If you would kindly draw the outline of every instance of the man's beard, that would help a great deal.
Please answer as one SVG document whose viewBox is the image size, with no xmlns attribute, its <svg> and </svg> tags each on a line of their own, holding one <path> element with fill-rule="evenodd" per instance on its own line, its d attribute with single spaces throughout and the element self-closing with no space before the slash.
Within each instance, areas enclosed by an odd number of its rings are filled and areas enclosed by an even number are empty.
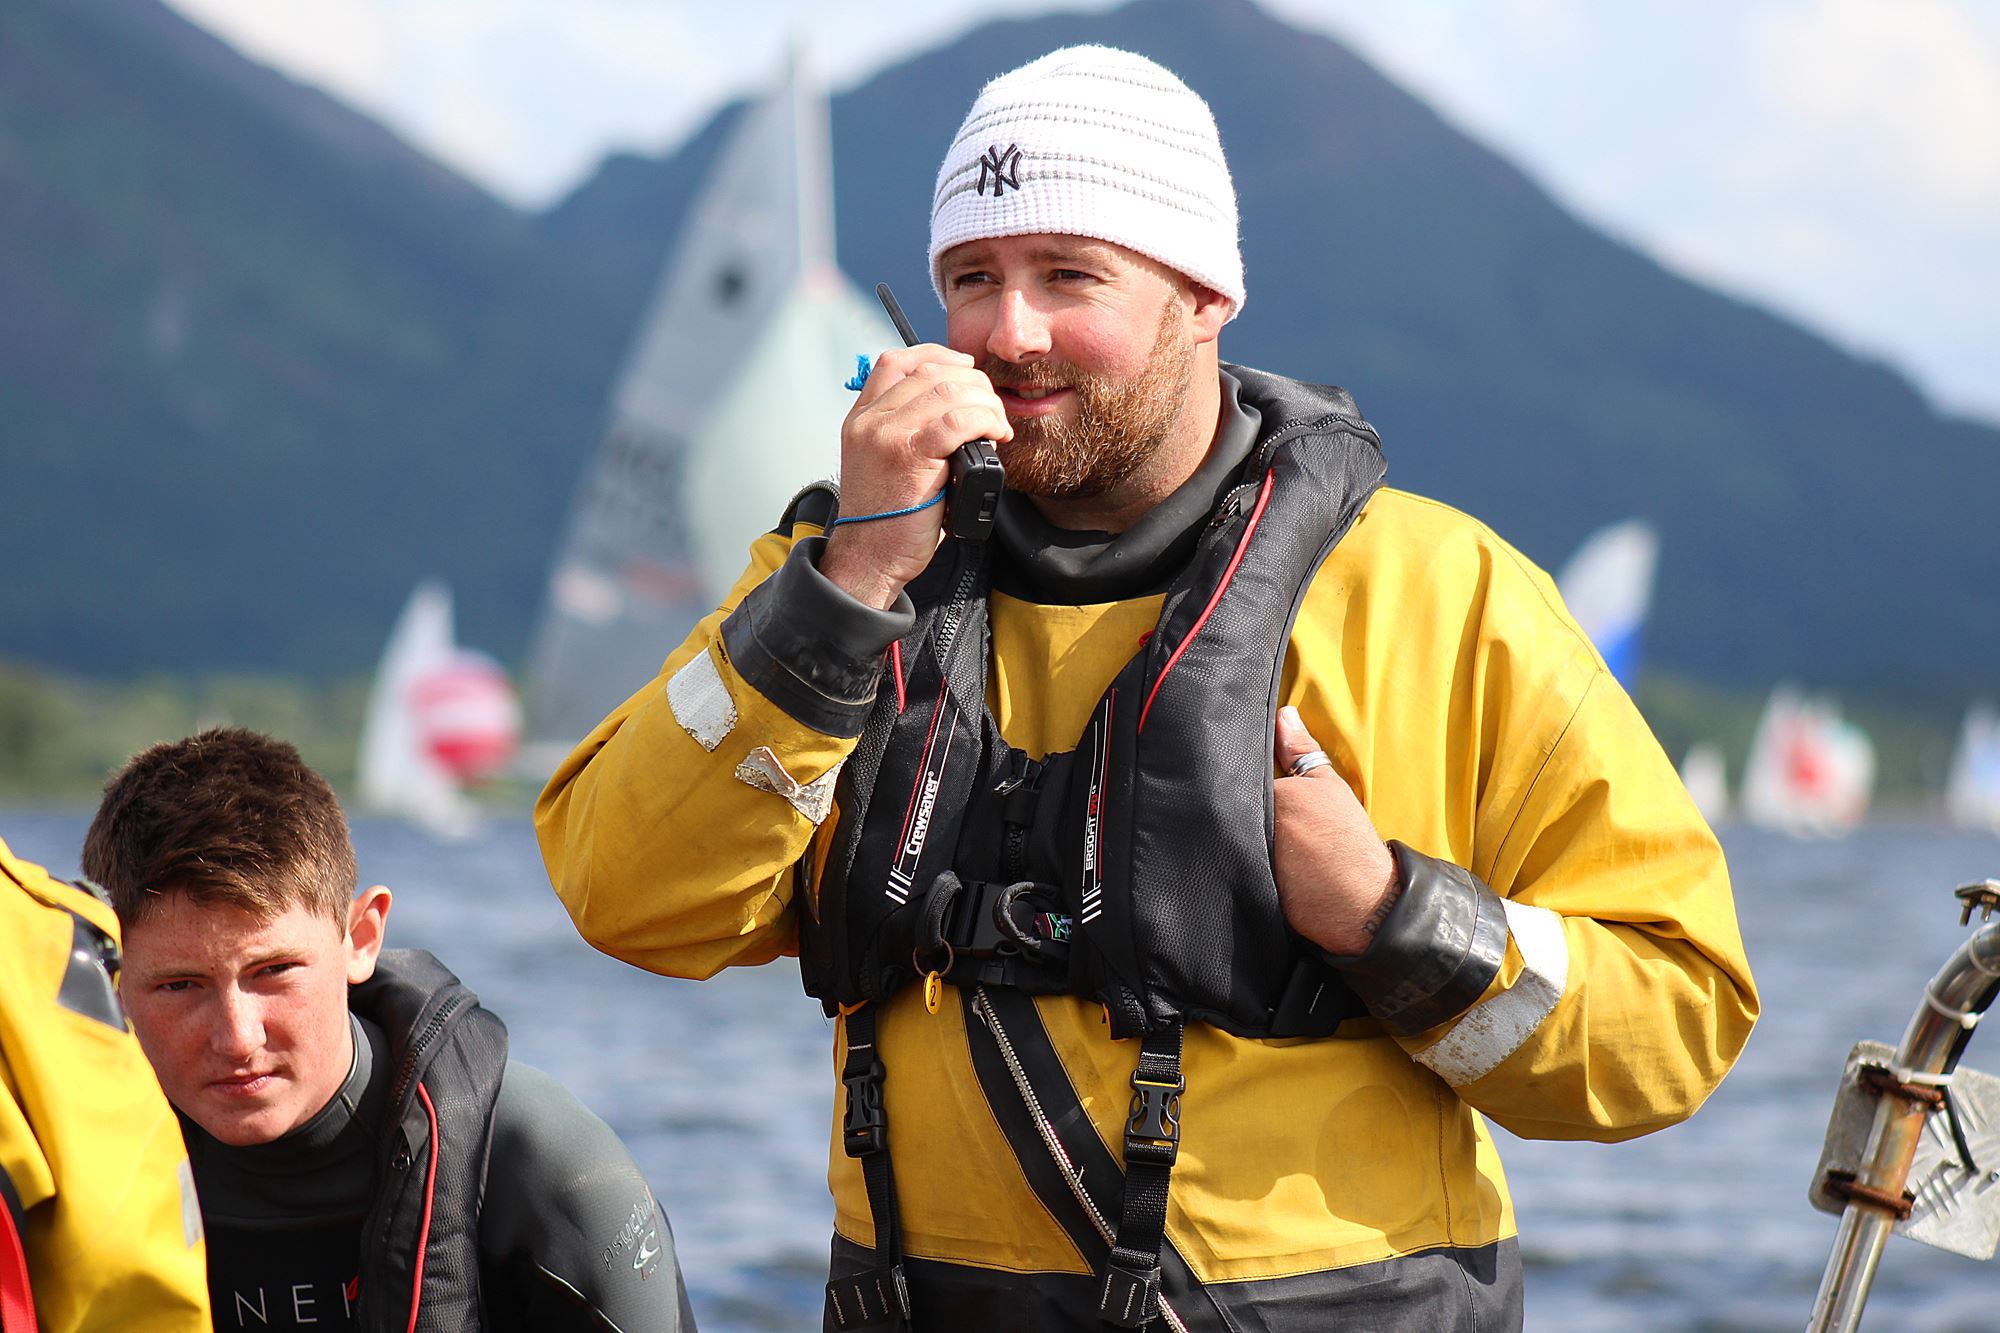
<svg viewBox="0 0 2000 1333">
<path fill-rule="evenodd" d="M 1009 489 L 1047 498 L 1083 499 L 1101 496 L 1128 478 L 1153 455 L 1181 415 L 1192 380 L 1193 343 L 1179 319 L 1180 303 L 1170 296 L 1162 310 L 1155 342 L 1142 375 L 1126 383 L 1084 373 L 1066 362 L 1047 360 L 1016 364 L 988 356 L 979 366 L 997 386 L 1026 390 L 1066 388 L 1075 391 L 1078 409 L 1074 421 L 1055 415 L 1009 419 L 1014 429 L 1013 441 L 998 446 Z"/>
</svg>

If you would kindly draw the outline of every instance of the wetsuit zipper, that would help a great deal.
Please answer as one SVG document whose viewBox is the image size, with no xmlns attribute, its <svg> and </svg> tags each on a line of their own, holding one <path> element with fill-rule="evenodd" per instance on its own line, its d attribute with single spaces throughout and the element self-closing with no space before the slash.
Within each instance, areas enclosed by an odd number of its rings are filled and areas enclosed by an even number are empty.
<svg viewBox="0 0 2000 1333">
<path fill-rule="evenodd" d="M 428 1045 L 439 1033 L 452 1016 L 470 997 L 470 992 L 462 990 L 452 996 L 435 1012 L 409 1047 L 399 1070 L 397 1080 L 388 1103 L 389 1108 L 399 1108 L 417 1067 L 420 1056 Z"/>
</svg>

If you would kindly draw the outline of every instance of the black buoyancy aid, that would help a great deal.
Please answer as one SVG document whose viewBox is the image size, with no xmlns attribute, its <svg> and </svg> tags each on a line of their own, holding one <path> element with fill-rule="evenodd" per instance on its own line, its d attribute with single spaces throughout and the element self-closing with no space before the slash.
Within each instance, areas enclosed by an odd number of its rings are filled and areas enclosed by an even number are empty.
<svg viewBox="0 0 2000 1333">
<path fill-rule="evenodd" d="M 839 823 L 800 920 L 804 986 L 830 1013 L 886 996 L 924 972 L 963 986 L 994 984 L 1095 998 L 1108 1008 L 1113 1037 L 1141 1035 L 1194 1019 L 1245 1036 L 1326 1035 L 1361 1008 L 1330 966 L 1285 925 L 1272 872 L 1272 738 L 1286 646 L 1305 588 L 1384 476 L 1379 440 L 1344 392 L 1231 366 L 1265 421 L 1259 442 L 1166 594 L 1158 625 L 1102 695 L 1075 749 L 1037 761 L 1005 743 L 986 704 L 988 568 L 984 549 L 952 540 L 909 590 L 918 612 L 915 628 L 891 651 L 892 672 L 838 781 Z"/>
<path fill-rule="evenodd" d="M 507 1057 L 507 1031 L 498 1017 L 480 1006 L 476 995 L 426 950 L 384 950 L 371 979 L 350 989 L 350 1007 L 385 1030 L 390 1044 L 391 1089 L 381 1139 L 376 1191 L 363 1231 L 355 1327 L 373 1333 L 458 1333 L 483 1327 L 477 1232 L 495 1109 Z"/>
</svg>

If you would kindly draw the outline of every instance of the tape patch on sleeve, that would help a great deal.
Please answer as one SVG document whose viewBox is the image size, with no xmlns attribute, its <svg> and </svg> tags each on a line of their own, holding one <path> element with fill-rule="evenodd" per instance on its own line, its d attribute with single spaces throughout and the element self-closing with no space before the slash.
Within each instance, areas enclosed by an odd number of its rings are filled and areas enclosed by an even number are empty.
<svg viewBox="0 0 2000 1333">
<path fill-rule="evenodd" d="M 738 720 L 738 712 L 709 650 L 704 650 L 691 659 L 670 677 L 666 686 L 669 704 L 676 720 L 705 750 L 713 752 L 734 728 Z"/>
<path fill-rule="evenodd" d="M 1511 988 L 1470 1009 L 1437 1044 L 1413 1057 L 1456 1088 L 1481 1079 L 1520 1048 L 1554 1009 L 1567 988 L 1568 953 L 1562 918 L 1549 910 L 1503 900 L 1509 930 L 1525 966 Z"/>
<path fill-rule="evenodd" d="M 792 777 L 769 748 L 760 746 L 750 752 L 735 770 L 735 776 L 752 787 L 781 796 L 816 826 L 822 824 L 831 810 L 835 785 L 842 763 L 837 763 L 818 779 L 802 785 Z"/>
</svg>

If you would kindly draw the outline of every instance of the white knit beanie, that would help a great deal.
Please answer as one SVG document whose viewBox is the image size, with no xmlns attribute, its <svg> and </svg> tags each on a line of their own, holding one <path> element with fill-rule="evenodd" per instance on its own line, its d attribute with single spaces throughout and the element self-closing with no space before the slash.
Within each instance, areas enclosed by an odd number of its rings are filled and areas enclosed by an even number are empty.
<svg viewBox="0 0 2000 1333">
<path fill-rule="evenodd" d="M 1245 302 L 1236 199 L 1214 119 L 1208 105 L 1174 74 L 1145 57 L 1106 46 L 1065 47 L 993 79 L 984 87 L 962 123 L 938 173 L 932 211 L 929 258 L 934 287 L 944 300 L 939 258 L 947 249 L 970 240 L 1030 234 L 1070 234 L 1110 241 L 1144 254 L 1231 298 L 1237 315 Z"/>
</svg>

